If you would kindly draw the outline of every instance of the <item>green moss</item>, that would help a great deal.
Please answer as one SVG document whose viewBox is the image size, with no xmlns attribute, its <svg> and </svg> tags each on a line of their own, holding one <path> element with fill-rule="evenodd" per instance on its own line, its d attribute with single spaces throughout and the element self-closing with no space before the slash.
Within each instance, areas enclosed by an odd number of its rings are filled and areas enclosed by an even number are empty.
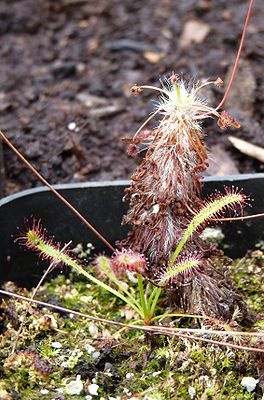
<svg viewBox="0 0 264 400">
<path fill-rule="evenodd" d="M 256 312 L 263 312 L 264 285 L 264 256 L 261 250 L 253 252 L 254 257 L 236 260 L 231 264 L 232 278 L 236 283 L 237 289 L 239 293 L 243 295 L 247 303 L 252 310 Z"/>
<path fill-rule="evenodd" d="M 32 305 L 26 318 L 24 327 L 18 341 L 18 352 L 13 359 L 8 357 L 19 325 L 18 321 L 25 312 L 27 305 L 15 300 L 3 304 L 8 329 L 2 336 L 0 347 L 0 362 L 4 384 L 0 388 L 11 396 L 15 390 L 22 399 L 39 399 L 41 390 L 49 390 L 40 395 L 42 400 L 54 398 L 58 390 L 63 392 L 68 378 L 75 379 L 80 374 L 85 390 L 77 396 L 64 395 L 65 399 L 84 399 L 88 392 L 89 383 L 95 383 L 99 386 L 98 395 L 108 400 L 110 396 L 123 398 L 133 393 L 140 399 L 167 400 L 189 400 L 195 395 L 194 399 L 233 400 L 246 400 L 261 399 L 261 393 L 248 393 L 240 384 L 243 376 L 251 376 L 257 378 L 256 362 L 251 354 L 190 341 L 162 336 L 155 336 L 147 340 L 141 331 L 124 330 L 119 333 L 119 328 L 95 323 L 86 319 L 55 312 Z M 103 316 L 107 318 L 124 321 L 124 304 L 108 293 L 73 274 L 69 277 L 59 276 L 42 286 L 38 293 L 38 298 L 44 301 L 52 301 L 58 304 L 90 314 Z M 260 266 L 262 259 L 256 257 L 250 260 L 237 260 L 231 266 L 232 275 L 249 306 L 256 312 L 261 311 L 261 295 L 263 295 L 263 277 Z M 37 370 L 34 363 L 35 359 L 53 367 L 48 374 Z M 23 350 L 29 348 L 34 350 L 25 362 Z M 42 325 L 48 316 L 52 319 L 52 326 Z M 175 320 L 175 324 L 180 324 L 181 320 Z M 258 326 L 262 327 L 263 317 Z M 185 318 L 184 326 L 188 325 Z"/>
</svg>

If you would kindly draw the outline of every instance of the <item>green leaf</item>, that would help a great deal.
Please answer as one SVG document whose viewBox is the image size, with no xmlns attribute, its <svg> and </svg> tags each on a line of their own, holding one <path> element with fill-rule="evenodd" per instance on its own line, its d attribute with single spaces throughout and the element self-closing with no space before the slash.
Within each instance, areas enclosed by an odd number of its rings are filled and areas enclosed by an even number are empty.
<svg viewBox="0 0 264 400">
<path fill-rule="evenodd" d="M 231 193 L 220 196 L 214 200 L 209 201 L 201 210 L 191 221 L 188 226 L 184 234 L 172 256 L 171 260 L 169 264 L 169 268 L 173 268 L 173 265 L 176 259 L 182 250 L 183 247 L 187 241 L 200 225 L 202 224 L 210 218 L 217 215 L 218 212 L 223 210 L 227 208 L 232 208 L 236 204 L 240 204 L 244 202 L 245 197 L 242 193 L 236 192 L 232 189 Z"/>
</svg>

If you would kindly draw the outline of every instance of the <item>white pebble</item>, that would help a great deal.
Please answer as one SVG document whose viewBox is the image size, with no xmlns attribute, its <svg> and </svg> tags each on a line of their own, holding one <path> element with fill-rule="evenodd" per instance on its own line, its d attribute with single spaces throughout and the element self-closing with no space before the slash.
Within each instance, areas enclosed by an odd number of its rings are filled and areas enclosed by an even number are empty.
<svg viewBox="0 0 264 400">
<path fill-rule="evenodd" d="M 91 354 L 95 352 L 96 352 L 96 350 L 93 346 L 88 343 L 84 345 L 84 349 L 89 353 L 87 354 Z"/>
<path fill-rule="evenodd" d="M 100 356 L 100 352 L 96 351 L 92 353 L 92 356 L 95 360 L 99 358 Z"/>
<path fill-rule="evenodd" d="M 255 379 L 251 377 L 244 377 L 241 382 L 241 385 L 250 393 L 254 391 L 259 381 L 258 379 Z"/>
<path fill-rule="evenodd" d="M 92 324 L 91 324 L 88 329 L 89 329 L 89 333 L 93 336 L 96 336 L 94 337 L 98 336 L 99 331 L 96 325 Z"/>
<path fill-rule="evenodd" d="M 40 394 L 42 395 L 46 395 L 49 394 L 49 390 L 45 389 L 41 389 L 43 390 L 40 390 Z"/>
<path fill-rule="evenodd" d="M 58 349 L 62 348 L 62 344 L 59 342 L 52 342 L 51 344 L 51 348 L 52 347 L 56 349 Z"/>
<path fill-rule="evenodd" d="M 126 379 L 132 379 L 130 378 L 134 377 L 134 373 L 127 373 L 126 375 Z"/>
<path fill-rule="evenodd" d="M 223 233 L 221 228 L 217 227 L 218 228 L 212 228 L 208 227 L 202 232 L 201 237 L 203 240 L 214 241 L 219 241 L 223 240 L 225 236 Z"/>
<path fill-rule="evenodd" d="M 65 394 L 72 395 L 80 395 L 80 394 L 83 390 L 83 384 L 81 380 L 81 376 L 79 374 L 76 379 L 71 381 L 66 385 L 64 390 Z"/>
<path fill-rule="evenodd" d="M 76 129 L 76 123 L 74 122 L 70 122 L 68 125 L 68 129 L 72 131 Z"/>
<path fill-rule="evenodd" d="M 91 296 L 86 296 L 84 295 L 80 297 L 80 300 L 85 303 L 90 303 L 93 299 L 93 297 Z"/>
<path fill-rule="evenodd" d="M 88 387 L 88 391 L 92 396 L 96 396 L 98 395 L 98 391 L 99 387 L 97 384 L 90 384 Z"/>
<path fill-rule="evenodd" d="M 190 387 L 189 386 L 188 391 L 190 398 L 190 400 L 194 399 L 196 395 L 196 391 L 194 387 Z"/>
</svg>

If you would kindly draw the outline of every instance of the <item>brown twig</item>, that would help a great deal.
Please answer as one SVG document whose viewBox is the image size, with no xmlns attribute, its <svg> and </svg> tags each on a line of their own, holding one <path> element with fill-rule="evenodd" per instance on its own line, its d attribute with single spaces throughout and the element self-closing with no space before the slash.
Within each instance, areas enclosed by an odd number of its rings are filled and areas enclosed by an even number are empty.
<svg viewBox="0 0 264 400">
<path fill-rule="evenodd" d="M 77 316 L 86 318 L 94 321 L 116 326 L 118 326 L 131 329 L 142 330 L 147 332 L 151 332 L 155 334 L 161 334 L 174 336 L 194 340 L 201 341 L 217 345 L 222 346 L 228 347 L 240 350 L 254 352 L 259 352 L 264 353 L 264 349 L 245 346 L 236 345 L 231 343 L 209 339 L 192 335 L 183 334 L 182 331 L 189 332 L 203 333 L 210 334 L 215 334 L 247 336 L 263 337 L 264 333 L 241 332 L 237 332 L 231 331 L 227 332 L 223 331 L 215 331 L 207 330 L 207 331 L 199 329 L 196 330 L 166 327 L 156 326 L 148 326 L 150 325 L 139 326 L 131 324 L 127 324 L 103 318 L 97 317 L 92 316 L 84 313 L 75 311 L 70 309 L 40 301 L 34 300 L 30 298 L 9 292 L 8 291 L 0 290 L 0 294 L 19 299 L 25 301 L 37 304 L 44 307 L 48 307 L 56 310 L 61 311 L 72 314 Z"/>
</svg>

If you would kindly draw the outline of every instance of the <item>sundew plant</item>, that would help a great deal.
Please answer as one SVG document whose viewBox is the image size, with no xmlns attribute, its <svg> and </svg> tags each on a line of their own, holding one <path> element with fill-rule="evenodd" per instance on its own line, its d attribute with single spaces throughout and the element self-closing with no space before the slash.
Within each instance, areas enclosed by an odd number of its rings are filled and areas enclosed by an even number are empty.
<svg viewBox="0 0 264 400">
<path fill-rule="evenodd" d="M 205 99 L 199 97 L 199 90 L 210 83 L 219 86 L 222 82 L 220 78 L 203 84 L 187 84 L 175 74 L 161 81 L 161 88 L 146 86 L 133 86 L 132 91 L 139 94 L 142 90 L 151 89 L 159 93 L 156 110 L 151 117 L 160 116 L 160 121 L 154 130 L 141 130 L 145 124 L 138 130 L 128 145 L 128 153 L 135 155 L 140 151 L 140 144 L 147 150 L 145 156 L 132 176 L 132 184 L 126 191 L 125 200 L 130 200 L 130 208 L 123 221 L 132 227 L 126 239 L 121 242 L 120 246 L 144 254 L 148 261 L 143 275 L 150 279 L 172 289 L 176 303 L 186 311 L 196 314 L 205 314 L 229 320 L 237 306 L 244 308 L 241 300 L 234 296 L 228 285 L 218 284 L 221 280 L 220 276 L 215 272 L 210 261 L 211 257 L 220 252 L 211 245 L 204 243 L 200 236 L 210 218 L 216 219 L 225 216 L 225 212 L 242 210 L 247 198 L 242 192 L 234 188 L 226 188 L 224 193 L 217 193 L 209 199 L 203 201 L 200 194 L 202 174 L 206 169 L 208 159 L 203 139 L 202 124 L 203 120 L 212 116 L 217 117 L 219 126 L 225 129 L 230 125 L 238 127 L 240 125 L 225 111 L 220 113 L 215 109 L 208 106 Z"/>
<path fill-rule="evenodd" d="M 150 325 L 167 315 L 155 316 L 157 304 L 163 290 L 171 300 L 174 306 L 189 315 L 214 318 L 230 321 L 236 313 L 240 315 L 240 320 L 249 321 L 249 315 L 245 304 L 233 287 L 213 265 L 212 258 L 216 256 L 221 259 L 222 254 L 216 246 L 205 242 L 201 239 L 201 234 L 208 224 L 227 218 L 241 218 L 244 206 L 249 204 L 249 197 L 236 187 L 224 188 L 222 193 L 216 192 L 206 199 L 201 198 L 202 176 L 208 165 L 208 157 L 203 138 L 203 121 L 208 118 L 215 118 L 219 127 L 225 129 L 231 126 L 239 128 L 239 123 L 225 110 L 220 111 L 231 88 L 244 40 L 253 0 L 251 0 L 232 76 L 222 100 L 217 107 L 210 106 L 202 96 L 201 89 L 208 85 L 221 86 L 223 82 L 218 76 L 214 81 L 196 82 L 187 82 L 177 74 L 168 75 L 160 80 L 160 87 L 145 85 L 134 85 L 131 93 L 138 94 L 145 90 L 153 90 L 157 95 L 154 111 L 143 123 L 132 138 L 125 138 L 124 142 L 128 144 L 128 156 L 137 157 L 143 149 L 145 153 L 131 178 L 132 182 L 123 199 L 129 202 L 129 209 L 122 222 L 131 226 L 128 236 L 113 246 L 60 194 L 41 176 L 8 140 L 4 134 L 0 132 L 1 137 L 9 146 L 53 193 L 71 209 L 112 251 L 112 257 L 98 256 L 95 260 L 94 274 L 87 271 L 86 266 L 74 257 L 70 251 L 50 238 L 39 222 L 34 221 L 32 225 L 20 235 L 19 243 L 37 252 L 53 266 L 64 264 L 69 266 L 92 282 L 128 304 L 138 314 L 135 323 Z M 127 286 L 127 274 L 137 283 L 137 289 Z M 148 125 L 151 120 L 157 123 L 151 130 Z"/>
<path fill-rule="evenodd" d="M 117 244 L 118 248 L 110 259 L 104 256 L 96 258 L 96 270 L 100 278 L 106 278 L 111 282 L 111 286 L 90 274 L 65 250 L 46 237 L 39 223 L 35 223 L 21 238 L 20 243 L 38 252 L 45 259 L 56 265 L 61 262 L 71 267 L 99 286 L 114 294 L 134 309 L 138 315 L 138 321 L 148 325 L 154 321 L 156 307 L 162 288 L 173 290 L 176 303 L 185 313 L 211 316 L 230 320 L 237 306 L 246 313 L 244 304 L 227 284 L 223 285 L 221 277 L 211 265 L 210 256 L 220 253 L 216 248 L 203 242 L 200 238 L 201 233 L 210 219 L 225 216 L 228 211 L 242 210 L 247 198 L 242 192 L 234 188 L 226 188 L 224 193 L 216 193 L 207 200 L 202 200 L 200 196 L 201 182 L 201 173 L 206 169 L 207 161 L 206 149 L 203 142 L 201 124 L 204 119 L 212 115 L 218 117 L 218 124 L 224 128 L 231 124 L 239 125 L 225 112 L 221 114 L 207 105 L 205 100 L 198 96 L 199 90 L 207 84 L 222 84 L 220 77 L 216 81 L 198 85 L 188 85 L 174 74 L 163 82 L 160 89 L 147 86 L 134 86 L 131 91 L 138 93 L 145 89 L 152 89 L 161 93 L 153 117 L 159 114 L 163 117 L 154 131 L 139 129 L 128 145 L 128 153 L 134 156 L 139 152 L 139 145 L 143 144 L 147 152 L 132 177 L 132 183 L 123 199 L 130 200 L 130 208 L 123 222 L 133 226 L 126 239 Z M 131 291 L 122 282 L 122 278 L 128 271 L 137 277 L 138 295 Z M 151 287 L 144 288 L 143 278 L 147 282 L 151 282 Z"/>
</svg>

